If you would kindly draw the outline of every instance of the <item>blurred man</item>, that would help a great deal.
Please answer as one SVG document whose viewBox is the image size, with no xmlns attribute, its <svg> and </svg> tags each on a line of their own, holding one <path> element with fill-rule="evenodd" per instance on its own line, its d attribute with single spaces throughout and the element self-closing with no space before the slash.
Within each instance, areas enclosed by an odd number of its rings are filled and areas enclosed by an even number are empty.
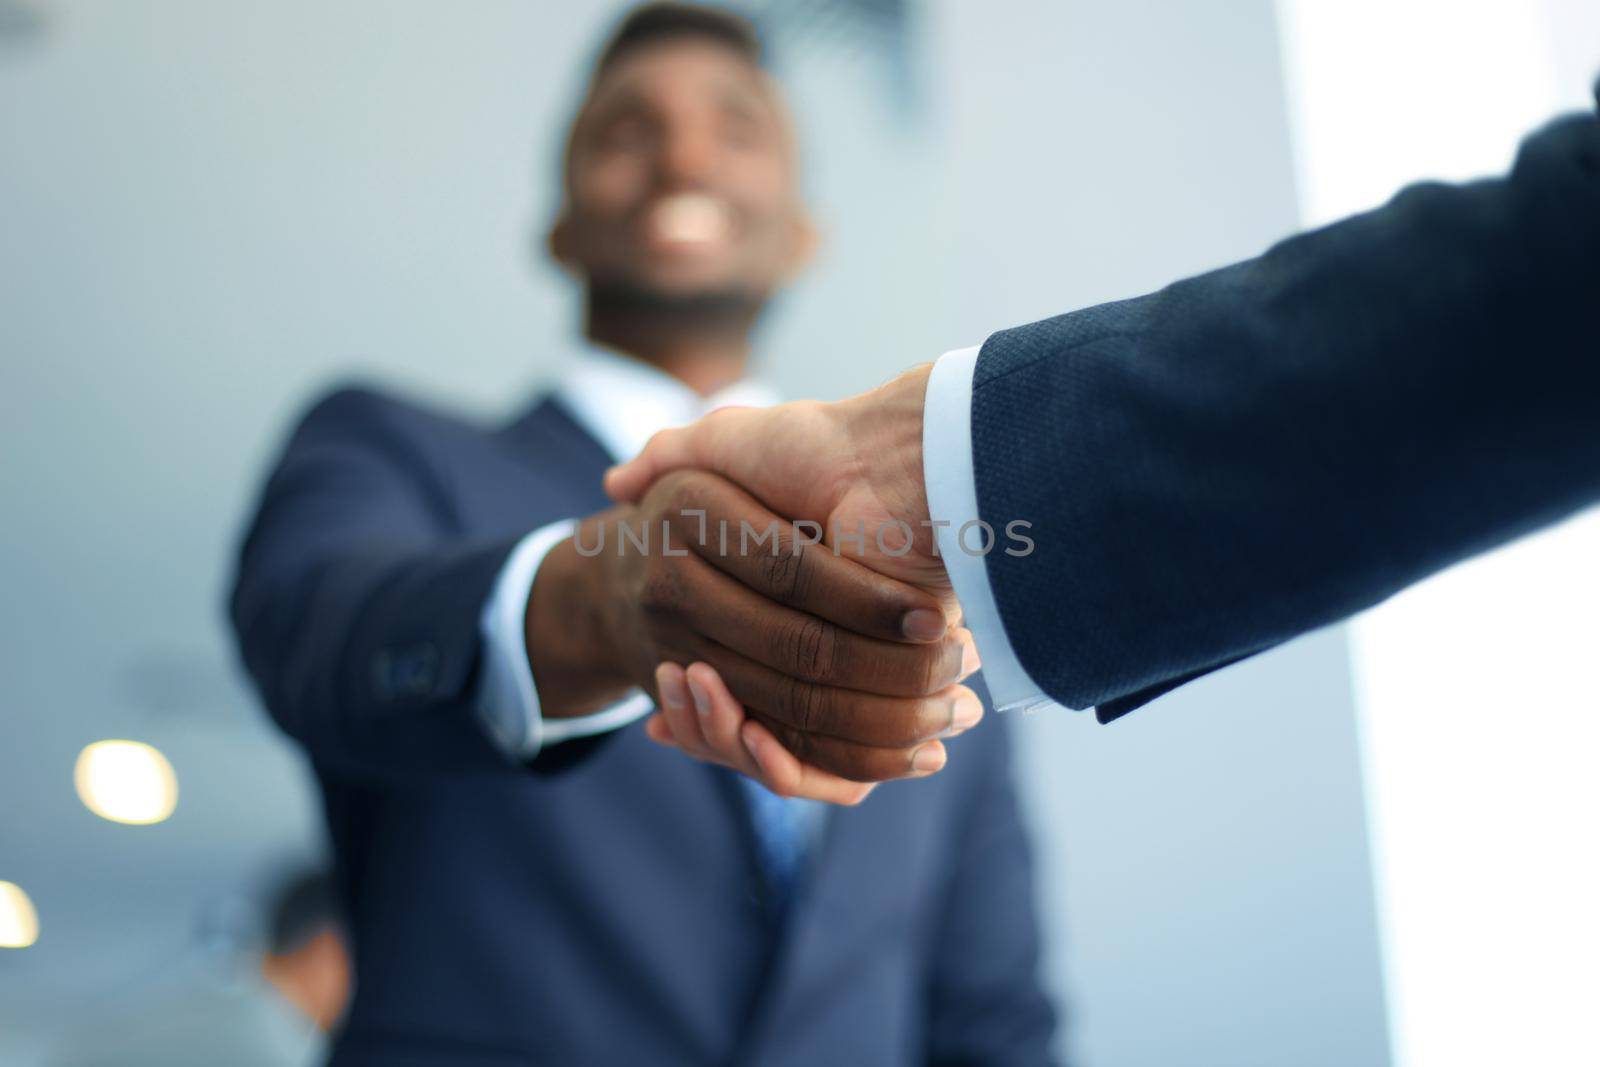
<svg viewBox="0 0 1600 1067">
<path fill-rule="evenodd" d="M 274 903 L 266 950 L 262 956 L 261 975 L 291 1004 L 324 1033 L 332 1030 L 342 1017 L 349 1001 L 351 986 L 350 962 L 337 902 L 336 886 L 328 873 L 318 870 L 297 875 L 280 890 Z"/>
<path fill-rule="evenodd" d="M 184 955 L 166 958 L 147 975 L 75 1017 L 53 1043 L 43 1061 L 49 1067 L 308 1067 L 326 1062 L 327 1032 L 339 1021 L 350 996 L 350 970 L 342 923 L 332 881 L 326 870 L 300 870 L 270 891 L 259 915 L 225 906 L 216 910 L 221 923 L 205 922 L 205 934 Z"/>
<path fill-rule="evenodd" d="M 659 4 L 631 14 L 602 52 L 567 144 L 564 201 L 549 248 L 584 286 L 587 337 L 560 387 L 496 430 L 367 390 L 341 390 L 315 407 L 289 441 L 243 548 L 231 607 L 243 656 L 273 716 L 310 754 L 324 794 L 356 956 L 356 993 L 336 1044 L 334 1063 L 975 1064 L 1049 1063 L 1054 1015 L 1039 986 L 1028 852 L 1013 793 L 1007 735 L 962 683 L 976 667 L 969 633 L 948 625 L 939 600 L 779 528 L 772 550 L 724 551 L 705 530 L 765 531 L 776 518 L 758 501 L 713 475 L 667 477 L 635 506 L 607 507 L 600 475 L 659 431 L 725 403 L 768 400 L 746 377 L 753 328 L 769 299 L 807 260 L 815 237 L 799 198 L 793 131 L 746 22 L 708 9 Z M 722 678 L 774 724 L 849 705 L 868 739 L 856 756 L 874 777 L 927 776 L 944 765 L 943 739 L 962 733 L 963 760 L 914 789 L 840 783 L 824 798 L 864 803 L 832 813 L 658 748 L 636 722 L 655 708 L 713 736 L 741 719 Z"/>
</svg>

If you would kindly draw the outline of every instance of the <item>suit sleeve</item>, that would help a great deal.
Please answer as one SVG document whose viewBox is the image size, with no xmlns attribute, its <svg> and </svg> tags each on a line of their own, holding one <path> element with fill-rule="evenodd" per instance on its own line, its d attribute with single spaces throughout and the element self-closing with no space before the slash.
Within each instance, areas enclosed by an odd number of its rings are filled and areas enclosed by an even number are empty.
<svg viewBox="0 0 1600 1067">
<path fill-rule="evenodd" d="M 491 743 L 475 711 L 474 687 L 481 656 L 480 614 L 514 541 L 472 542 L 450 532 L 438 480 L 430 476 L 427 460 L 394 425 L 395 404 L 367 391 L 344 390 L 317 404 L 296 429 L 267 485 L 240 554 L 230 608 L 243 660 L 273 718 L 324 771 L 345 775 L 405 778 L 515 767 Z M 574 744 L 557 759 L 534 761 L 535 769 L 553 769 L 582 755 Z"/>
<path fill-rule="evenodd" d="M 931 1067 L 1042 1067 L 1059 1063 L 1053 1053 L 1057 1013 L 1040 982 L 1040 934 L 1034 895 L 1032 852 L 1015 793 L 1009 721 L 991 716 L 968 741 L 986 744 L 974 798 L 965 805 L 960 832 L 952 847 L 955 866 L 941 897 L 942 907 L 936 916 L 928 986 L 928 1042 L 926 1061 Z"/>
<path fill-rule="evenodd" d="M 1184 681 L 1366 608 L 1434 571 L 1568 515 L 1600 498 L 1600 123 L 1587 114 L 1560 120 L 1526 140 L 1508 177 L 1463 185 L 1413 186 L 1376 211 L 1283 242 L 1259 258 L 1173 285 L 1157 293 L 994 334 L 984 345 L 973 380 L 973 456 L 980 514 L 997 529 L 1013 518 L 1033 521 L 1034 553 L 1020 559 L 993 553 L 985 561 L 1004 627 L 1026 672 L 1056 701 L 1113 718 Z"/>
</svg>

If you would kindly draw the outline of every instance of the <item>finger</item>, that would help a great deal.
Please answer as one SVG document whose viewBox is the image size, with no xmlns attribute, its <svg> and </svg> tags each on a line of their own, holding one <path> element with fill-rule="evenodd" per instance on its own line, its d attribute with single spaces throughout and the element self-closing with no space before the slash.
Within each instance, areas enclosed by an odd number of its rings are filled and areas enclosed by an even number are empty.
<svg viewBox="0 0 1600 1067">
<path fill-rule="evenodd" d="M 954 684 L 926 697 L 894 697 L 800 681 L 709 641 L 699 657 L 712 665 L 747 709 L 758 708 L 768 717 L 807 733 L 826 735 L 856 744 L 903 749 L 937 737 L 946 736 L 974 727 L 984 714 L 983 705 L 973 690 Z"/>
<path fill-rule="evenodd" d="M 661 713 L 657 712 L 646 719 L 644 723 L 644 732 L 649 739 L 663 745 L 676 748 L 677 747 L 675 738 Z"/>
<path fill-rule="evenodd" d="M 729 422 L 743 424 L 742 416 L 750 410 L 731 407 L 720 409 L 688 426 L 661 431 L 651 437 L 642 451 L 633 459 L 607 470 L 603 480 L 604 489 L 612 499 L 621 502 L 636 502 L 655 480 L 669 471 L 687 468 L 702 468 L 721 472 L 724 466 L 719 461 L 717 444 L 739 428 Z"/>
<path fill-rule="evenodd" d="M 761 768 L 760 780 L 779 796 L 798 797 L 847 806 L 859 804 L 876 787 L 876 783 L 853 782 L 800 762 L 756 720 L 748 719 L 741 728 L 740 740 Z"/>
<path fill-rule="evenodd" d="M 675 663 L 665 662 L 658 665 L 655 676 L 663 717 L 676 745 L 686 753 L 701 759 L 713 759 L 712 754 L 701 731 L 698 712 L 694 705 L 683 667 Z"/>
<path fill-rule="evenodd" d="M 931 740 L 917 745 L 893 748 L 864 745 L 821 734 L 808 733 L 758 711 L 749 710 L 750 717 L 764 726 L 795 759 L 819 770 L 858 783 L 925 777 L 937 772 L 946 764 L 947 752 L 941 741 Z"/>
<path fill-rule="evenodd" d="M 771 787 L 771 783 L 766 781 L 759 765 L 740 739 L 740 729 L 746 720 L 745 709 L 733 696 L 715 669 L 705 662 L 690 664 L 686 672 L 688 684 L 697 703 L 704 700 L 709 709 L 702 719 L 702 735 L 707 747 L 718 761 Z"/>
<path fill-rule="evenodd" d="M 762 727 L 746 719 L 744 710 L 709 663 L 692 664 L 684 674 L 694 702 L 704 699 L 710 709 L 703 719 L 703 735 L 712 753 L 708 761 L 725 765 L 752 778 L 777 794 L 851 806 L 859 803 L 876 787 L 871 783 L 853 782 L 800 763 Z M 679 747 L 662 714 L 646 720 L 645 733 L 653 741 L 671 747 Z M 756 745 L 749 744 L 742 730 L 754 726 Z M 765 755 L 760 761 L 756 757 L 759 746 L 765 746 Z M 673 680 L 669 677 L 666 688 L 672 688 Z"/>
<path fill-rule="evenodd" d="M 782 519 L 737 485 L 721 477 L 699 471 L 683 473 L 673 485 L 677 530 L 683 540 L 721 571 L 770 600 L 835 623 L 857 633 L 889 641 L 937 642 L 947 634 L 948 622 L 941 601 L 929 592 L 886 576 L 820 542 L 824 531 L 817 524 L 801 525 Z"/>
<path fill-rule="evenodd" d="M 685 623 L 696 633 L 787 676 L 814 683 L 898 697 L 922 697 L 940 691 L 978 669 L 978 657 L 969 630 L 946 630 L 937 643 L 915 644 L 866 637 L 802 611 L 776 604 L 712 567 L 699 562 L 682 569 L 677 605 Z"/>
<path fill-rule="evenodd" d="M 644 732 L 649 739 L 667 747 L 682 751 L 677 738 L 664 713 L 659 711 L 646 719 L 644 725 Z"/>
<path fill-rule="evenodd" d="M 694 454 L 689 427 L 660 431 L 651 437 L 642 451 L 631 460 L 611 467 L 603 475 L 603 486 L 610 499 L 620 503 L 636 502 L 661 473 L 676 467 L 693 466 L 692 458 Z"/>
<path fill-rule="evenodd" d="M 715 755 L 709 756 L 697 755 L 681 746 L 662 712 L 647 718 L 644 723 L 644 732 L 647 738 L 664 747 L 670 748 L 692 758 L 731 767 L 743 773 L 747 773 L 756 778 L 760 772 L 747 751 L 739 754 L 738 766 L 733 766 L 730 762 Z"/>
<path fill-rule="evenodd" d="M 686 751 L 679 743 L 663 714 L 657 713 L 644 720 L 644 732 L 648 739 L 658 744 L 697 759 L 726 766 L 731 765 L 722 758 L 698 756 Z M 755 767 L 748 753 L 742 754 L 741 766 L 732 768 L 744 772 L 744 767 L 753 767 L 753 777 L 759 773 L 759 768 Z"/>
</svg>

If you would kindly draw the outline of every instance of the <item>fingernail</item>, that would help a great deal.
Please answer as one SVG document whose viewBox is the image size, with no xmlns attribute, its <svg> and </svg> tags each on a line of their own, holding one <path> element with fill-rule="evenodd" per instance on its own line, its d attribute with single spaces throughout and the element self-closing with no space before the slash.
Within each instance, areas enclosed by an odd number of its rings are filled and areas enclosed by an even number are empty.
<svg viewBox="0 0 1600 1067">
<path fill-rule="evenodd" d="M 709 715 L 711 708 L 709 695 L 693 676 L 688 676 L 688 684 L 697 712 L 702 716 Z"/>
<path fill-rule="evenodd" d="M 910 611 L 902 618 L 902 632 L 908 639 L 918 641 L 935 641 L 944 634 L 946 626 L 944 615 L 937 611 L 923 608 Z"/>
<path fill-rule="evenodd" d="M 740 729 L 740 738 L 749 755 L 759 763 L 759 755 L 756 747 L 752 742 L 752 732 L 747 729 Z"/>
<path fill-rule="evenodd" d="M 983 716 L 983 706 L 977 695 L 969 690 L 964 692 L 954 700 L 952 711 L 951 727 L 955 730 L 966 730 L 977 724 Z"/>
<path fill-rule="evenodd" d="M 657 671 L 657 685 L 663 705 L 669 710 L 678 711 L 687 706 L 689 699 L 689 694 L 685 691 L 681 674 L 663 664 Z"/>
<path fill-rule="evenodd" d="M 920 775 L 928 775 L 936 772 L 944 766 L 947 756 L 942 744 L 930 743 L 919 747 L 913 754 L 911 766 L 914 773 Z"/>
<path fill-rule="evenodd" d="M 982 665 L 974 642 L 969 639 L 963 648 L 961 672 L 961 678 L 964 679 L 977 671 Z"/>
</svg>

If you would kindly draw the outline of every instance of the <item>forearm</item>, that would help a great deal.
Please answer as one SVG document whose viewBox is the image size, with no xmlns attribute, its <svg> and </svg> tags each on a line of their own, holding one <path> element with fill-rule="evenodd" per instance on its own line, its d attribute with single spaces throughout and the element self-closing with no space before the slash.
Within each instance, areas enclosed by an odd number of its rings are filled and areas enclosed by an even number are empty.
<svg viewBox="0 0 1600 1067">
<path fill-rule="evenodd" d="M 312 561 L 270 540 L 254 544 L 244 558 L 233 600 L 233 617 L 242 655 L 273 717 L 319 764 L 348 773 L 385 775 L 445 772 L 492 766 L 495 758 L 471 709 L 472 676 L 480 651 L 475 625 L 477 611 L 509 546 L 497 543 L 446 550 L 331 555 Z"/>
<path fill-rule="evenodd" d="M 1583 120 L 1534 137 L 1510 178 L 1467 186 L 1414 188 L 1381 210 L 1289 241 L 1255 261 L 1175 285 L 1160 293 L 997 334 L 986 343 L 975 381 L 972 415 L 979 504 L 984 516 L 1034 519 L 1038 551 L 1023 560 L 991 554 L 987 565 L 1007 629 L 1028 672 L 1065 704 L 1100 704 L 1207 669 L 1349 615 L 1442 567 L 1568 513 L 1600 496 L 1600 363 L 1600 304 L 1600 167 L 1594 122 Z"/>
<path fill-rule="evenodd" d="M 544 730 L 527 649 L 529 594 L 547 551 L 567 536 L 571 523 L 556 522 L 518 537 L 468 542 L 430 506 L 447 475 L 433 471 L 395 441 L 392 403 L 368 392 L 347 389 L 322 400 L 300 421 L 270 479 L 240 554 L 231 605 L 241 653 L 273 716 L 319 765 L 339 773 L 409 777 L 440 771 L 551 767 L 539 754 L 543 745 L 615 728 L 644 701 Z M 595 595 L 552 597 L 551 627 L 539 627 L 547 662 L 579 678 L 575 700 L 566 699 L 567 685 L 551 681 L 553 717 L 580 714 L 580 703 L 605 686 L 592 652 L 618 645 L 589 639 Z"/>
</svg>

